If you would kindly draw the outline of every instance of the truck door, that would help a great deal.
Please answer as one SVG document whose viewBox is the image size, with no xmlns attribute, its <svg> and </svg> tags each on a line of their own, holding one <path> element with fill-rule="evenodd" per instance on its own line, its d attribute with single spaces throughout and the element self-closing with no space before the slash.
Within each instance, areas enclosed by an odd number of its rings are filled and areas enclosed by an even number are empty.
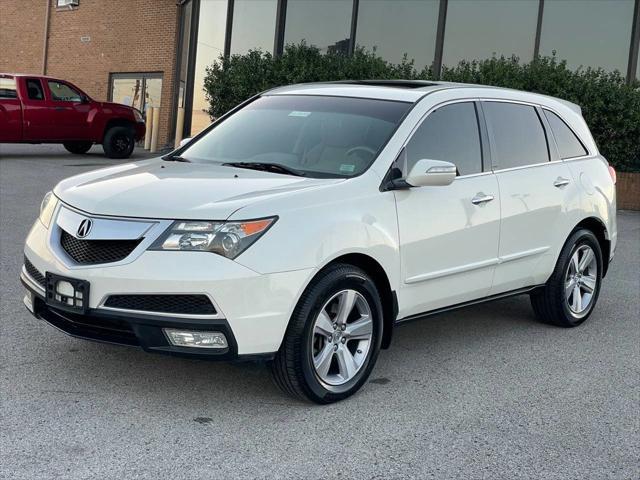
<svg viewBox="0 0 640 480">
<path fill-rule="evenodd" d="M 88 117 L 91 106 L 86 100 L 86 96 L 68 84 L 57 80 L 47 80 L 48 91 L 52 107 L 51 118 L 60 132 L 61 140 L 87 140 L 89 132 L 88 123 Z"/>
<path fill-rule="evenodd" d="M 0 77 L 0 142 L 4 143 L 19 142 L 22 138 L 22 119 L 21 104 L 17 94 L 16 82 L 15 78 L 9 77 Z"/>
<path fill-rule="evenodd" d="M 58 140 L 56 127 L 51 119 L 49 110 L 50 106 L 46 98 L 41 80 L 37 78 L 20 78 L 21 86 L 21 96 L 23 108 L 23 129 L 24 141 L 42 142 Z"/>
</svg>

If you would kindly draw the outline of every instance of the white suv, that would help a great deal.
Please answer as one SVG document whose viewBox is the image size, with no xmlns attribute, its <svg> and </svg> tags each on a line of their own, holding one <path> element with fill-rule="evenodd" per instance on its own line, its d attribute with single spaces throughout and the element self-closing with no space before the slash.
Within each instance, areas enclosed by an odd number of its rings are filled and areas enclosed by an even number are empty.
<svg viewBox="0 0 640 480">
<path fill-rule="evenodd" d="M 381 348 L 389 347 L 394 325 L 442 310 L 527 292 L 540 319 L 566 328 L 582 324 L 592 312 L 616 244 L 615 172 L 600 154 L 577 105 L 553 98 L 513 90 L 436 82 L 366 81 L 297 85 L 274 89 L 248 100 L 169 156 L 89 172 L 62 181 L 43 201 L 40 214 L 26 240 L 22 280 L 27 289 L 25 303 L 33 314 L 75 337 L 143 347 L 146 351 L 229 360 L 269 359 L 277 384 L 290 394 L 320 403 L 334 402 L 355 393 L 368 378 Z"/>
</svg>

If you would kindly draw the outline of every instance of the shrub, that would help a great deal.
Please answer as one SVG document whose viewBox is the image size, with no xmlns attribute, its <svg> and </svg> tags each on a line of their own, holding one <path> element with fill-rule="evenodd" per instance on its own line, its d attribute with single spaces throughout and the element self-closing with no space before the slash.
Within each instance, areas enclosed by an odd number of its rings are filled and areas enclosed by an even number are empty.
<svg viewBox="0 0 640 480">
<path fill-rule="evenodd" d="M 450 81 L 500 86 L 545 94 L 565 99 L 581 106 L 583 114 L 603 155 L 620 171 L 640 171 L 640 81 L 629 85 L 620 73 L 588 68 L 575 71 L 569 69 L 566 63 L 553 56 L 537 58 L 531 62 L 523 64 L 516 58 L 496 57 L 480 61 L 463 61 L 451 68 L 443 67 L 440 79 Z M 214 119 L 252 95 L 276 86 L 297 83 L 353 79 L 434 79 L 429 67 L 419 72 L 406 56 L 400 64 L 392 64 L 382 59 L 373 51 L 356 50 L 352 56 L 336 53 L 323 54 L 315 47 L 303 44 L 287 46 L 282 56 L 277 57 L 256 49 L 244 55 L 233 55 L 228 58 L 222 57 L 207 69 L 204 88 L 209 105 L 208 114 Z"/>
</svg>

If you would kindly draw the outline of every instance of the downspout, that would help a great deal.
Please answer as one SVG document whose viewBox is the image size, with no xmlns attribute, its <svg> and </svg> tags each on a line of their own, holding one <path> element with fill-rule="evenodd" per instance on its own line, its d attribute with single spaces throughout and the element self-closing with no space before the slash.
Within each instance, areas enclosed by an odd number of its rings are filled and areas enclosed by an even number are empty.
<svg viewBox="0 0 640 480">
<path fill-rule="evenodd" d="M 43 49 L 42 68 L 42 74 L 46 76 L 47 64 L 48 47 L 49 29 L 50 7 L 49 0 L 45 0 L 46 6 L 45 22 L 44 31 Z"/>
</svg>

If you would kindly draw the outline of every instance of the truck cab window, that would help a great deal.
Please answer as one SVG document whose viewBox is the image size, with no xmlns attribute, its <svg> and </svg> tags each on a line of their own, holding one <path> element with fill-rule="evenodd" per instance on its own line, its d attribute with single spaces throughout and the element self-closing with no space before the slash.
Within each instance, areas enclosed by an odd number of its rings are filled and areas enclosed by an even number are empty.
<svg viewBox="0 0 640 480">
<path fill-rule="evenodd" d="M 77 102 L 81 102 L 82 98 L 80 94 L 75 90 L 66 84 L 59 82 L 53 81 L 49 81 L 48 83 L 52 98 L 54 101 Z"/>
<path fill-rule="evenodd" d="M 44 94 L 42 86 L 40 81 L 36 79 L 28 79 L 26 82 L 28 97 L 31 100 L 44 100 Z"/>
<path fill-rule="evenodd" d="M 13 99 L 17 98 L 16 83 L 15 79 L 13 78 L 0 77 L 0 98 L 9 99 Z"/>
</svg>

